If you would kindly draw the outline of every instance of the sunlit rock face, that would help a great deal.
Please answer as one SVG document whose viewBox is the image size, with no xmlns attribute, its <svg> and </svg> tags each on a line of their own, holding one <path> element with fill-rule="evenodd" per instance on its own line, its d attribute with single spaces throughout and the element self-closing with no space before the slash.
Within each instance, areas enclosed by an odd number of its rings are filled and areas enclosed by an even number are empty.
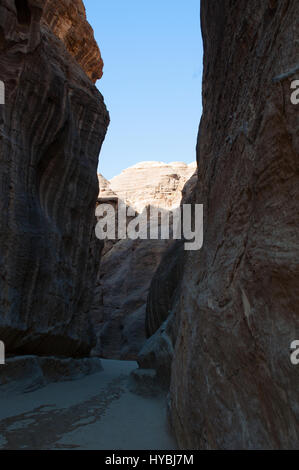
<svg viewBox="0 0 299 470">
<path fill-rule="evenodd" d="M 98 341 L 92 353 L 107 358 L 135 360 L 146 339 L 146 329 L 145 325 L 146 311 L 146 303 L 150 285 L 163 254 L 170 244 L 172 240 L 127 240 L 105 241 L 92 313 L 96 328 Z M 186 182 L 196 170 L 196 164 L 187 165 L 183 163 L 171 164 L 156 162 L 143 162 L 131 168 L 126 169 L 118 176 L 109 181 L 99 174 L 100 188 L 100 203 L 108 203 L 115 204 L 115 198 L 129 206 L 140 213 L 149 205 L 161 208 L 166 211 L 180 205 L 183 189 Z"/>
<path fill-rule="evenodd" d="M 110 198 L 118 197 L 115 192 L 111 189 L 111 185 L 110 183 L 103 175 L 99 174 L 98 175 L 99 185 L 100 191 L 99 195 L 99 199 L 106 199 L 108 203 Z"/>
<path fill-rule="evenodd" d="M 102 97 L 92 82 L 102 74 L 102 64 L 99 51 L 85 17 L 85 10 L 82 1 L 0 0 L 0 78 L 6 85 L 6 104 L 0 107 L 0 209 L 0 339 L 5 342 L 7 352 L 76 356 L 88 354 L 95 340 L 88 314 L 93 297 L 100 245 L 94 234 L 95 217 L 94 213 L 98 190 L 97 168 L 98 155 L 110 120 Z"/>
<path fill-rule="evenodd" d="M 103 73 L 103 62 L 99 48 L 94 38 L 93 31 L 86 19 L 85 7 L 82 0 L 46 0 L 42 20 L 46 23 L 51 30 L 64 44 L 67 49 L 74 58 L 93 82 L 102 77 Z"/>
<path fill-rule="evenodd" d="M 204 204 L 204 246 L 200 252 L 186 254 L 180 297 L 175 310 L 180 322 L 172 367 L 170 398 L 171 419 L 180 447 L 194 449 L 242 449 L 299 448 L 298 409 L 299 369 L 290 362 L 290 343 L 299 336 L 299 246 L 298 232 L 299 220 L 299 107 L 291 103 L 291 81 L 298 79 L 299 31 L 299 4 L 297 0 L 281 1 L 238 1 L 202 0 L 202 28 L 205 48 L 203 94 L 203 112 L 198 141 L 199 179 L 195 193 L 196 202 Z"/>
<path fill-rule="evenodd" d="M 187 164 L 180 162 L 167 163 L 150 161 L 151 162 L 142 162 L 125 170 L 119 175 L 113 178 L 110 182 L 110 188 L 119 195 L 119 197 L 140 213 L 148 205 L 165 209 L 169 209 L 180 206 L 182 190 L 186 182 L 194 173 L 196 169 L 196 163 Z"/>
</svg>

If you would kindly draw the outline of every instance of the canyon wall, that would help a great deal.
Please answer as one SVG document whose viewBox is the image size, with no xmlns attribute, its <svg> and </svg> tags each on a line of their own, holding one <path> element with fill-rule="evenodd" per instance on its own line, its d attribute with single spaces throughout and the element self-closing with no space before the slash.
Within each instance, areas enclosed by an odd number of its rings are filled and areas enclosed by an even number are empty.
<svg viewBox="0 0 299 470">
<path fill-rule="evenodd" d="M 97 166 L 99 153 L 109 122 L 109 116 L 102 97 L 94 85 L 95 80 L 101 77 L 103 63 L 91 29 L 86 20 L 84 5 L 81 0 L 0 0 L 0 78 L 6 85 L 6 104 L 0 107 L 0 267 L 0 339 L 5 342 L 7 352 L 76 356 L 87 355 L 94 344 L 95 338 L 88 313 L 93 297 L 101 245 L 94 235 L 95 218 L 94 213 L 98 192 Z"/>
<path fill-rule="evenodd" d="M 173 361 L 169 403 L 171 419 L 180 447 L 192 449 L 265 449 L 278 448 L 291 449 L 299 447 L 298 369 L 290 361 L 290 343 L 299 336 L 299 242 L 298 237 L 299 215 L 299 107 L 291 103 L 291 82 L 298 78 L 299 32 L 299 4 L 297 0 L 261 1 L 202 0 L 201 18 L 204 43 L 203 114 L 199 132 L 197 155 L 199 168 L 199 179 L 194 196 L 197 203 L 204 204 L 204 245 L 201 251 L 186 254 L 180 296 L 175 309 L 180 321 Z"/>
</svg>

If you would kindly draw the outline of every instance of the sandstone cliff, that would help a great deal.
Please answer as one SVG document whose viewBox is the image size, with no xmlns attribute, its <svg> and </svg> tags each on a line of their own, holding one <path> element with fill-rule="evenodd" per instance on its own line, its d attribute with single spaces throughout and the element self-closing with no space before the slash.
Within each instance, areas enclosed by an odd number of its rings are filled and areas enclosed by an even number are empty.
<svg viewBox="0 0 299 470">
<path fill-rule="evenodd" d="M 171 240 L 119 240 L 115 242 L 105 241 L 92 313 L 97 332 L 98 343 L 93 353 L 108 358 L 135 360 L 146 339 L 145 319 L 146 315 L 146 302 L 151 281 L 163 255 L 167 248 L 171 244 Z M 115 197 L 140 213 L 150 205 L 155 206 L 167 211 L 172 208 L 180 205 L 183 189 L 186 182 L 195 172 L 196 164 L 187 165 L 183 163 L 166 164 L 159 162 L 143 162 L 125 170 L 109 182 L 99 174 L 100 188 L 100 201 L 115 203 Z"/>
<path fill-rule="evenodd" d="M 90 27 L 86 20 L 84 7 L 81 0 L 14 0 L 0 0 L 0 78 L 6 85 L 6 105 L 0 107 L 0 209 L 0 339 L 5 342 L 7 351 L 34 354 L 87 355 L 95 341 L 88 315 L 93 296 L 100 246 L 94 235 L 94 210 L 98 192 L 97 168 L 98 155 L 110 120 L 102 96 L 92 83 L 102 75 L 102 60 Z"/>
<path fill-rule="evenodd" d="M 298 57 L 299 5 L 297 0 L 259 1 L 202 0 L 202 28 L 204 43 L 203 117 L 200 126 L 197 155 L 199 168 L 199 179 L 194 195 L 196 202 L 204 204 L 205 233 L 203 250 L 185 254 L 184 271 L 179 297 L 173 307 L 179 325 L 173 360 L 169 405 L 172 424 L 181 447 L 193 449 L 224 449 L 299 448 L 298 369 L 291 364 L 289 350 L 292 341 L 299 338 L 299 244 L 298 239 L 299 207 L 299 109 L 290 102 L 290 82 L 298 77 Z"/>
<path fill-rule="evenodd" d="M 196 167 L 196 163 L 187 164 L 180 162 L 175 162 L 167 164 L 162 162 L 149 161 L 139 163 L 125 170 L 119 175 L 113 178 L 110 182 L 110 187 L 112 191 L 116 192 L 120 198 L 137 211 L 140 212 L 148 205 L 165 209 L 169 209 L 179 206 L 181 201 L 183 187 L 188 180 L 195 173 Z"/>
</svg>

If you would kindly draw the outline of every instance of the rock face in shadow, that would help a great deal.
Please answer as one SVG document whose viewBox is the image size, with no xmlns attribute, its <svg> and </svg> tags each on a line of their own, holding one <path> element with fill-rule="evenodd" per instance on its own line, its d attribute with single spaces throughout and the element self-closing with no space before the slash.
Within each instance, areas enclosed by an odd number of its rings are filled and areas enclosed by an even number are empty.
<svg viewBox="0 0 299 470">
<path fill-rule="evenodd" d="M 202 0 L 202 28 L 205 48 L 203 94 L 203 112 L 198 141 L 199 180 L 195 193 L 196 202 L 204 204 L 204 245 L 201 252 L 187 253 L 179 300 L 176 309 L 180 322 L 173 363 L 170 393 L 170 411 L 172 423 L 181 448 L 220 449 L 244 449 L 299 448 L 298 369 L 290 363 L 290 345 L 299 335 L 299 242 L 298 237 L 299 215 L 299 107 L 291 103 L 291 81 L 299 78 L 298 71 L 299 43 L 296 36 L 299 30 L 299 4 L 297 0 L 281 1 L 238 1 Z"/>
<path fill-rule="evenodd" d="M 149 290 L 146 306 L 146 316 L 145 321 L 147 340 L 139 352 L 137 359 L 139 367 L 136 373 L 140 381 L 151 371 L 155 371 L 155 381 L 157 386 L 163 389 L 168 389 L 170 385 L 171 373 L 171 368 L 179 324 L 179 318 L 176 314 L 176 304 L 180 295 L 181 280 L 184 272 L 185 252 L 184 247 L 185 239 L 172 241 L 165 252 L 164 252 L 159 265 L 152 279 Z M 183 188 L 181 195 L 181 207 L 185 204 L 192 204 L 194 201 L 194 195 L 198 179 L 197 171 L 193 176 L 188 180 Z"/>
<path fill-rule="evenodd" d="M 139 368 L 135 370 L 141 379 L 144 375 L 143 371 L 154 371 L 154 376 L 156 384 L 160 389 L 167 390 L 169 389 L 171 378 L 171 367 L 173 359 L 174 351 L 177 335 L 178 319 L 173 312 L 170 312 L 167 318 L 158 329 L 144 344 L 138 355 L 137 360 Z"/>
<path fill-rule="evenodd" d="M 173 240 L 165 251 L 158 267 L 152 279 L 148 295 L 146 309 L 146 318 L 145 322 L 147 338 L 153 336 L 156 332 L 167 319 L 171 312 L 184 270 L 185 251 L 184 249 L 185 239 L 180 240 Z M 181 192 L 181 199 L 180 203 L 181 207 L 185 204 L 193 204 L 195 191 L 198 180 L 197 170 L 184 185 Z"/>
<path fill-rule="evenodd" d="M 179 286 L 183 272 L 185 251 L 184 253 L 184 240 L 178 240 L 172 242 L 168 249 L 164 253 L 159 266 L 152 279 L 147 301 L 146 312 L 146 331 L 147 337 L 153 336 L 169 315 L 174 301 L 174 297 Z"/>
<path fill-rule="evenodd" d="M 84 7 L 82 1 L 0 0 L 0 78 L 6 85 L 6 104 L 0 107 L 0 209 L 0 339 L 5 342 L 7 352 L 76 356 L 88 354 L 95 340 L 88 314 L 93 297 L 100 247 L 94 233 L 95 218 L 94 213 L 98 191 L 97 166 L 99 152 L 110 120 L 102 97 L 92 82 L 102 74 L 102 64 L 99 51 L 85 17 Z"/>
<path fill-rule="evenodd" d="M 146 304 L 148 292 L 152 278 L 163 254 L 169 244 L 169 240 L 120 240 L 107 252 L 102 255 L 99 277 L 93 306 L 92 315 L 97 333 L 98 343 L 93 353 L 104 358 L 115 359 L 135 360 L 146 338 L 145 329 Z"/>
</svg>

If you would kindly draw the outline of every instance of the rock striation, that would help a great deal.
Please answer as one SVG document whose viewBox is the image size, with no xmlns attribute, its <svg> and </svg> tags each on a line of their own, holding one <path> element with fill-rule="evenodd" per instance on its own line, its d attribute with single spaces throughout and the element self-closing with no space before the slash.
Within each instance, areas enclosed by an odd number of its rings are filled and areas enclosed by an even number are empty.
<svg viewBox="0 0 299 470">
<path fill-rule="evenodd" d="M 290 345 L 299 335 L 299 244 L 298 237 L 299 215 L 299 108 L 291 102 L 291 82 L 298 78 L 298 57 L 299 5 L 296 0 L 280 1 L 238 1 L 202 0 L 201 18 L 204 43 L 203 115 L 199 131 L 197 154 L 199 177 L 193 196 L 195 202 L 204 204 L 204 245 L 201 251 L 184 254 L 184 269 L 178 294 L 172 306 L 173 315 L 179 320 L 173 356 L 169 402 L 171 422 L 181 449 L 294 449 L 299 447 L 298 370 L 290 361 Z"/>
<path fill-rule="evenodd" d="M 5 342 L 7 352 L 24 354 L 82 356 L 88 354 L 95 341 L 92 325 L 88 314 L 93 297 L 100 245 L 94 234 L 94 209 L 98 193 L 97 165 L 99 152 L 109 123 L 109 116 L 102 97 L 93 83 L 102 74 L 102 61 L 90 27 L 87 23 L 83 1 L 0 0 L 0 79 L 5 83 L 6 104 L 0 107 L 0 300 L 0 339 Z"/>
</svg>

